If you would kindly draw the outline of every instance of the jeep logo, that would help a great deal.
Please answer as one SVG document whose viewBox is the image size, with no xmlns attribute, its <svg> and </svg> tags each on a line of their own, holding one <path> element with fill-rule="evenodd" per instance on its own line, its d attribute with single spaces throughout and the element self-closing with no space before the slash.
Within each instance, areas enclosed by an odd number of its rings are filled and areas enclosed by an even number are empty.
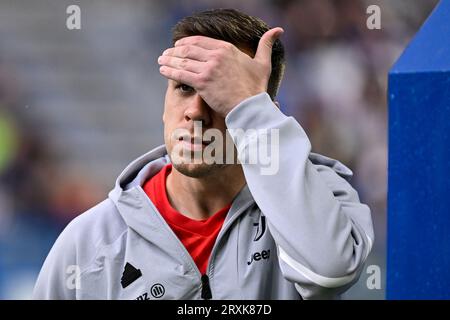
<svg viewBox="0 0 450 320">
<path fill-rule="evenodd" d="M 250 259 L 250 261 L 247 261 L 247 264 L 250 265 L 255 261 L 265 260 L 269 259 L 270 255 L 270 250 L 262 250 L 264 251 L 260 252 L 253 253 Z"/>
</svg>

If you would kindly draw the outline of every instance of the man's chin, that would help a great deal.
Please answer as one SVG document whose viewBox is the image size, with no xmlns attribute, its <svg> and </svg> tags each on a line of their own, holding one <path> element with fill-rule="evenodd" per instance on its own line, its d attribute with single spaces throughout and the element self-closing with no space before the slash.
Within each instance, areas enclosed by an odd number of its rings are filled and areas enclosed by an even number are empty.
<svg viewBox="0 0 450 320">
<path fill-rule="evenodd" d="M 226 165 L 220 164 L 208 164 L 204 163 L 198 164 L 188 164 L 184 163 L 178 164 L 173 163 L 173 168 L 174 168 L 179 172 L 184 175 L 193 178 L 202 178 L 210 175 L 224 167 Z"/>
</svg>

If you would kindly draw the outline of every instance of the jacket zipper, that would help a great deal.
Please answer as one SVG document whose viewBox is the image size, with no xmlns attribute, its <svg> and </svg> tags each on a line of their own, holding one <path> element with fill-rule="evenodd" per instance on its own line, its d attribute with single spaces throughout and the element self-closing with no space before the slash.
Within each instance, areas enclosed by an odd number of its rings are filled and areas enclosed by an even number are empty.
<svg viewBox="0 0 450 320">
<path fill-rule="evenodd" d="M 201 281 L 201 299 L 208 300 L 212 299 L 212 292 L 210 284 L 210 277 L 207 275 L 211 273 L 210 272 L 211 261 L 213 260 L 213 255 L 215 254 L 216 248 L 221 239 L 223 234 L 227 231 L 230 226 L 244 211 L 248 209 L 253 202 L 249 202 L 242 206 L 224 226 L 219 234 L 213 247 L 211 253 L 208 263 L 206 273 L 202 275 L 195 262 L 186 248 L 181 241 L 176 235 L 151 201 L 145 193 L 143 189 L 139 185 L 139 191 L 143 194 L 150 204 L 153 209 L 157 214 L 162 222 L 178 243 L 181 248 L 184 252 L 192 267 L 198 275 Z"/>
<path fill-rule="evenodd" d="M 201 298 L 205 300 L 209 300 L 212 299 L 212 295 L 211 288 L 209 282 L 209 278 L 207 274 L 203 274 L 201 277 L 202 286 L 201 293 Z"/>
<path fill-rule="evenodd" d="M 214 245 L 211 252 L 208 263 L 207 268 L 206 274 L 202 275 L 202 291 L 201 298 L 207 300 L 212 298 L 212 293 L 209 279 L 208 274 L 210 274 L 211 265 L 212 265 L 215 254 L 216 249 L 222 238 L 225 233 L 240 215 L 246 210 L 250 207 L 253 202 L 248 202 L 237 211 L 229 221 L 225 224 L 224 224 L 222 229 L 218 236 Z"/>
</svg>

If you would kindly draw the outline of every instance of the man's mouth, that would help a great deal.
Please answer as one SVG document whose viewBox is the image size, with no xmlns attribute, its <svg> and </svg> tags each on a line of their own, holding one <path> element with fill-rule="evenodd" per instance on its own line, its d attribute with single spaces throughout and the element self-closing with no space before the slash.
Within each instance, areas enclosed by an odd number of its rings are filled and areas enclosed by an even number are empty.
<svg viewBox="0 0 450 320">
<path fill-rule="evenodd" d="M 186 135 L 178 137 L 178 141 L 183 144 L 183 148 L 193 151 L 199 151 L 203 150 L 203 148 L 214 142 L 214 136 L 213 138 L 212 136 L 210 140 L 205 140 L 201 137 L 189 136 L 190 135 Z"/>
</svg>

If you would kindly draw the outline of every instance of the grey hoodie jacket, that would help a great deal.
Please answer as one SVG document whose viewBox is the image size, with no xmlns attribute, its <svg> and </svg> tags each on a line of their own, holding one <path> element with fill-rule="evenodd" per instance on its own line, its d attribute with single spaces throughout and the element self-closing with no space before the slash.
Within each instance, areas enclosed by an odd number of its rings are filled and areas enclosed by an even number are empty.
<svg viewBox="0 0 450 320">
<path fill-rule="evenodd" d="M 279 129 L 279 168 L 277 174 L 261 175 L 261 164 L 243 164 L 243 169 L 247 184 L 235 198 L 213 248 L 206 274 L 202 276 L 186 249 L 168 226 L 142 188 L 143 183 L 170 161 L 164 146 L 158 147 L 134 161 L 121 173 L 107 199 L 76 218 L 62 232 L 45 261 L 37 281 L 34 292 L 34 299 L 300 299 L 335 299 L 357 281 L 374 240 L 370 210 L 367 205 L 360 203 L 357 193 L 348 182 L 353 173 L 338 161 L 311 153 L 310 141 L 299 123 L 276 108 L 267 94 L 263 93 L 241 102 L 225 119 L 228 129 Z M 238 137 L 231 135 L 240 156 L 258 138 L 255 132 Z"/>
</svg>

